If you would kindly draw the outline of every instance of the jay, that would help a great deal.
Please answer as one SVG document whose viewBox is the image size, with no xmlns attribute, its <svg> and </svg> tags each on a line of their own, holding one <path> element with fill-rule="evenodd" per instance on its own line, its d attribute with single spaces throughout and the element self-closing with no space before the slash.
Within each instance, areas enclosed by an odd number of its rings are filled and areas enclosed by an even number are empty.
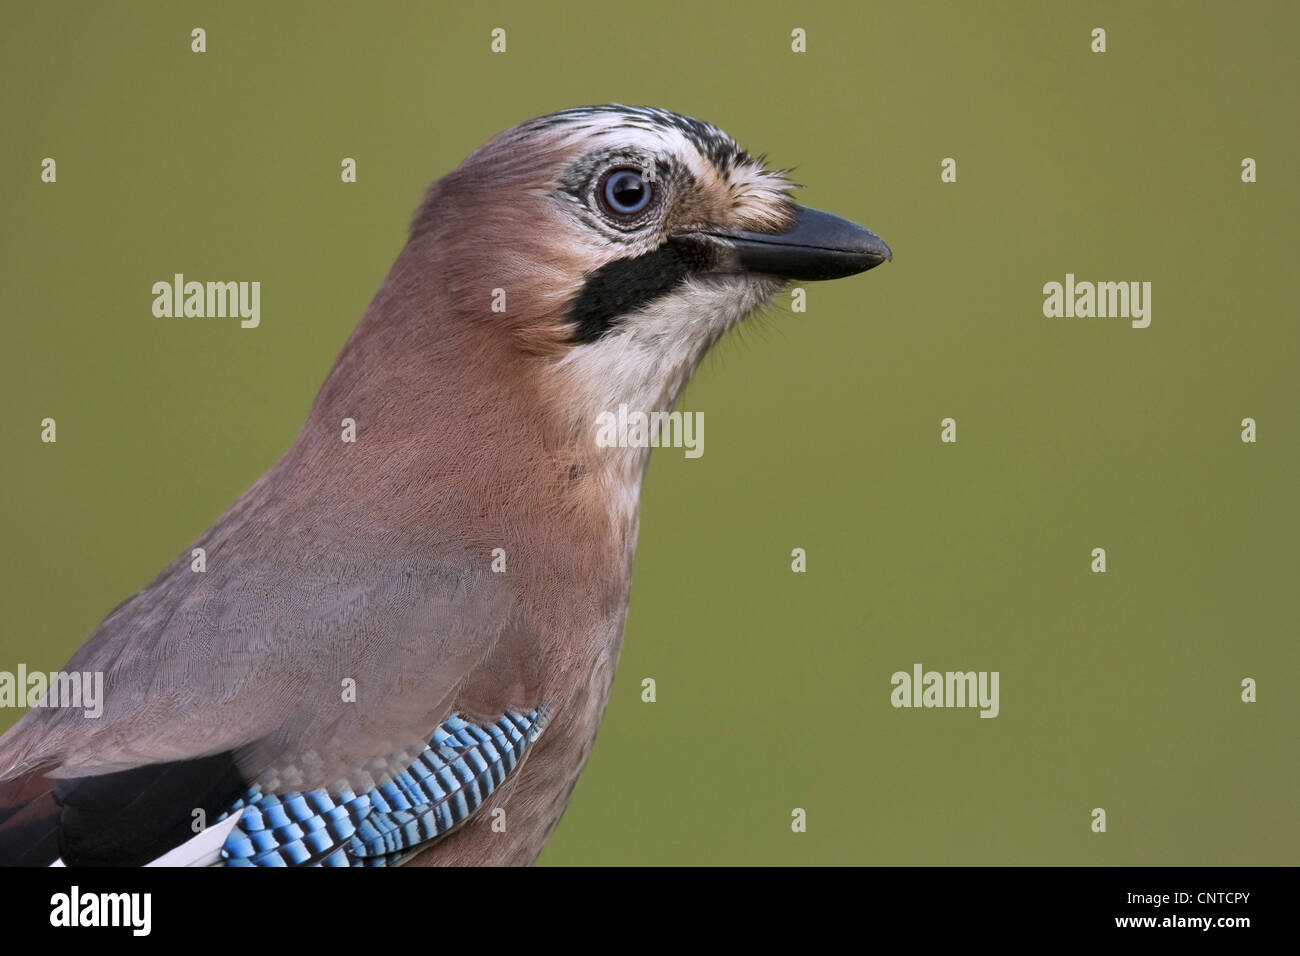
<svg viewBox="0 0 1300 956">
<path fill-rule="evenodd" d="M 395 263 L 325 379 L 304 425 L 285 455 L 194 543 L 206 551 L 206 571 L 192 571 L 189 549 L 108 615 L 64 669 L 103 674 L 103 710 L 94 720 L 74 708 L 34 707 L 0 740 L 0 864 L 24 865 L 358 866 L 531 863 L 556 825 L 586 760 L 611 689 L 625 623 L 648 447 L 605 447 L 594 440 L 597 418 L 621 405 L 647 413 L 670 411 L 704 354 L 725 332 L 794 281 L 831 279 L 861 273 L 892 257 L 886 244 L 862 226 L 793 203 L 790 183 L 712 125 L 662 110 L 609 105 L 565 110 L 524 123 L 492 138 L 428 190 Z M 342 419 L 355 422 L 356 441 L 340 441 Z"/>
</svg>

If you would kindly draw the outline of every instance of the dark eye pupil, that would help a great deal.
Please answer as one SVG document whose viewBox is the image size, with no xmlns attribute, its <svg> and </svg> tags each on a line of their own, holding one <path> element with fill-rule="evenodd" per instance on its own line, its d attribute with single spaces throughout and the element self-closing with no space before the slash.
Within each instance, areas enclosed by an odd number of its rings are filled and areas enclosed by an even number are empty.
<svg viewBox="0 0 1300 956">
<path fill-rule="evenodd" d="M 607 179 L 604 191 L 606 202 L 616 212 L 626 214 L 638 212 L 649 202 L 650 189 L 639 173 L 624 170 L 615 173 Z"/>
</svg>

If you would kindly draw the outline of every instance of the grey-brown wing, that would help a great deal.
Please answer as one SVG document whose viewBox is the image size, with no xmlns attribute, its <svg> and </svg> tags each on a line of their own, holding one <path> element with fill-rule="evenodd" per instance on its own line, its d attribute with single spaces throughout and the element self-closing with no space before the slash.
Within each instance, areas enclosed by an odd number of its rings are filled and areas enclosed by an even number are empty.
<svg viewBox="0 0 1300 956">
<path fill-rule="evenodd" d="M 427 744 L 430 732 L 460 703 L 481 714 L 534 706 L 536 651 L 527 635 L 514 625 L 514 599 L 504 575 L 492 574 L 485 561 L 448 548 L 436 556 L 326 554 L 314 547 L 311 557 L 294 558 L 295 550 L 280 548 L 278 563 L 217 560 L 199 574 L 179 559 L 144 590 L 112 612 L 63 670 L 103 674 L 102 715 L 89 718 L 79 709 L 33 708 L 0 742 L 0 779 L 43 766 L 51 777 L 76 777 L 230 752 L 243 780 L 275 789 L 329 786 L 342 781 L 353 787 L 400 769 Z M 459 701 L 468 680 L 482 700 Z M 497 675 L 491 682 L 471 678 L 486 670 Z"/>
</svg>

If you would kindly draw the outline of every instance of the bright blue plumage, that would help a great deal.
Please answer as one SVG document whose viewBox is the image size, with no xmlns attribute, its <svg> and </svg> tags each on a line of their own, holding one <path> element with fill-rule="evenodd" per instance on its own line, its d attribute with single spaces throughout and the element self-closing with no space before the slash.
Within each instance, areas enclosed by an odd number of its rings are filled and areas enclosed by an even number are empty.
<svg viewBox="0 0 1300 956">
<path fill-rule="evenodd" d="M 510 712 L 483 728 L 452 714 L 434 733 L 429 745 L 404 772 L 385 783 L 360 794 L 345 789 L 333 795 L 324 789 L 284 794 L 264 794 L 252 787 L 221 819 L 242 810 L 241 818 L 226 840 L 220 855 L 228 866 L 384 866 L 398 864 L 413 848 L 442 836 L 469 817 L 517 766 L 529 744 L 537 738 L 546 722 L 542 711 L 534 710 L 526 714 Z"/>
</svg>

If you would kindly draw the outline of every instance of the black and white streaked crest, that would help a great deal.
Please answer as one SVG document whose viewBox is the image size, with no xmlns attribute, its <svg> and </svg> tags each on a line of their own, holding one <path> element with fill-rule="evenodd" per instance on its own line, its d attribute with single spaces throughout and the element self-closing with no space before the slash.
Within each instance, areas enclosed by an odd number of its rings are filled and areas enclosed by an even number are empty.
<svg viewBox="0 0 1300 956">
<path fill-rule="evenodd" d="M 607 130 L 639 130 L 661 134 L 676 132 L 681 134 L 720 172 L 728 172 L 738 164 L 755 162 L 751 157 L 720 129 L 697 119 L 650 107 L 632 107 L 619 104 L 606 104 L 568 109 L 547 115 L 521 125 L 518 130 L 523 133 L 561 128 L 596 133 Z"/>
</svg>

